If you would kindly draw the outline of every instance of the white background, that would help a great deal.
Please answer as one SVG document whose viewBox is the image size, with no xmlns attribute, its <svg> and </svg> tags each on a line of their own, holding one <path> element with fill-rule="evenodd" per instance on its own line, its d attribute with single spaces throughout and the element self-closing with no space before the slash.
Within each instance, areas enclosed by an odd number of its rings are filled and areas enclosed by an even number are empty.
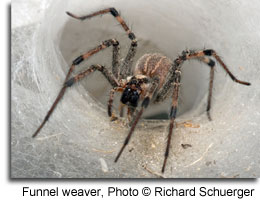
<svg viewBox="0 0 260 200">
<path fill-rule="evenodd" d="M 49 180 L 48 181 L 36 180 L 10 180 L 9 176 L 10 150 L 10 139 L 9 141 L 10 133 L 10 114 L 9 116 L 10 108 L 10 72 L 10 58 L 11 54 L 10 49 L 10 5 L 11 3 L 6 0 L 1 0 L 1 28 L 2 26 L 1 35 L 1 61 L 4 61 L 1 66 L 1 76 L 0 80 L 1 94 L 1 136 L 1 162 L 1 167 L 0 171 L 1 175 L 0 180 L 0 195 L 2 199 L 33 199 L 26 197 L 22 197 L 22 187 L 27 186 L 33 188 L 53 188 L 57 187 L 64 188 L 102 188 L 105 194 L 108 186 L 115 186 L 123 188 L 141 188 L 146 186 L 153 187 L 160 186 L 162 187 L 189 188 L 196 186 L 197 191 L 202 186 L 208 187 L 227 188 L 243 188 L 256 189 L 254 197 L 246 197 L 242 199 L 259 199 L 260 195 L 260 187 L 259 180 L 249 180 L 245 181 L 237 180 L 207 180 L 203 181 L 195 180 L 175 180 L 159 181 L 155 179 L 149 180 L 133 180 L 135 181 L 127 180 L 116 181 L 110 180 L 109 181 L 103 180 L 80 180 L 82 181 L 72 180 L 53 181 Z M 58 198 L 44 197 L 40 199 L 67 199 L 60 197 Z M 195 198 L 178 198 L 181 199 L 199 199 L 198 196 Z M 119 197 L 117 198 L 103 198 L 106 199 L 122 199 Z M 237 199 L 237 197 L 233 198 L 223 198 L 226 199 Z M 213 199 L 220 199 L 217 196 Z M 152 195 L 150 199 L 155 199 Z M 176 197 L 167 197 L 171 199 Z M 213 198 L 202 198 L 205 199 L 211 199 Z"/>
</svg>

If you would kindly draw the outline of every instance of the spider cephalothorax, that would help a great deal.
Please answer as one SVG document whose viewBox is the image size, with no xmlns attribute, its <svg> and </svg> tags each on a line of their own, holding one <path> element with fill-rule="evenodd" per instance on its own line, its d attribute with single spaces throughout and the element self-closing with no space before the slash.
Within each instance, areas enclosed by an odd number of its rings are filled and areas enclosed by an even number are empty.
<svg viewBox="0 0 260 200">
<path fill-rule="evenodd" d="M 187 60 L 195 59 L 204 62 L 210 69 L 209 91 L 206 111 L 211 121 L 210 112 L 213 86 L 215 63 L 214 59 L 221 65 L 231 78 L 235 82 L 245 85 L 250 85 L 250 83 L 239 80 L 233 75 L 222 60 L 213 49 L 209 49 L 197 51 L 191 50 L 186 50 L 173 61 L 165 56 L 157 53 L 144 55 L 138 60 L 134 69 L 131 68 L 133 59 L 135 55 L 137 46 L 137 41 L 134 33 L 128 27 L 115 8 L 108 8 L 85 16 L 79 17 L 68 12 L 66 13 L 70 16 L 77 19 L 84 20 L 101 14 L 111 13 L 121 25 L 128 35 L 128 38 L 132 41 L 126 57 L 120 65 L 119 52 L 119 42 L 115 39 L 106 40 L 96 47 L 76 58 L 69 69 L 62 88 L 56 99 L 41 124 L 33 135 L 34 138 L 37 135 L 49 118 L 58 103 L 63 96 L 67 88 L 70 87 L 91 73 L 97 70 L 101 72 L 112 86 L 110 93 L 108 104 L 108 114 L 111 118 L 115 118 L 112 108 L 114 96 L 114 92 L 122 92 L 121 101 L 122 105 L 127 105 L 128 109 L 128 114 L 132 121 L 130 130 L 115 160 L 117 162 L 121 154 L 128 143 L 133 133 L 135 128 L 143 113 L 144 109 L 146 109 L 151 101 L 154 103 L 163 101 L 169 94 L 172 94 L 172 103 L 169 110 L 169 130 L 167 138 L 167 142 L 162 169 L 161 171 L 164 172 L 170 148 L 172 134 L 177 111 L 179 93 L 181 76 L 181 65 Z M 93 55 L 111 46 L 113 47 L 112 71 L 101 65 L 92 65 L 87 69 L 71 78 L 71 74 L 76 66 Z M 142 100 L 139 110 L 132 120 L 133 112 L 138 108 L 138 101 Z M 120 106 L 120 115 L 122 115 L 124 106 Z"/>
</svg>

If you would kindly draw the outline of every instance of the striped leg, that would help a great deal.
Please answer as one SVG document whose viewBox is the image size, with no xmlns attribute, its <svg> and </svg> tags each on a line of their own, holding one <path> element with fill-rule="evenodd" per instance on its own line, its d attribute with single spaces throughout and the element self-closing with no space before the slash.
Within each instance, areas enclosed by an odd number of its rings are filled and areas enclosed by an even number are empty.
<svg viewBox="0 0 260 200">
<path fill-rule="evenodd" d="M 85 77 L 89 74 L 97 70 L 101 72 L 112 86 L 115 87 L 117 87 L 119 85 L 117 79 L 116 80 L 112 73 L 107 70 L 104 66 L 100 65 L 91 65 L 90 68 L 84 71 L 73 77 L 67 81 L 65 82 L 65 86 L 68 87 L 70 87 L 75 83 L 79 81 Z"/>
<path fill-rule="evenodd" d="M 167 138 L 167 144 L 164 156 L 164 160 L 162 169 L 162 173 L 164 173 L 165 169 L 165 168 L 169 154 L 169 152 L 171 141 L 172 134 L 174 126 L 174 122 L 176 117 L 178 102 L 179 93 L 180 83 L 181 76 L 179 72 L 180 72 L 180 68 L 177 68 L 175 71 L 174 82 L 173 97 L 172 104 L 170 112 L 170 119 L 169 132 Z"/>
<path fill-rule="evenodd" d="M 214 50 L 208 49 L 206 50 L 190 53 L 192 54 L 188 55 L 187 54 L 187 59 L 197 58 L 198 59 L 209 65 L 211 69 L 210 70 L 210 77 L 209 90 L 207 108 L 207 115 L 209 120 L 212 120 L 210 113 L 211 103 L 213 86 L 214 74 L 215 63 L 213 60 L 203 56 L 213 56 L 219 63 L 228 74 L 232 80 L 238 83 L 249 86 L 251 84 L 248 82 L 242 81 L 237 79 L 231 72 L 222 60 L 217 54 Z"/>
<path fill-rule="evenodd" d="M 61 99 L 64 95 L 65 91 L 67 87 L 64 85 L 60 91 L 53 104 L 50 109 L 46 115 L 44 119 L 40 125 L 37 129 L 32 136 L 32 137 L 36 137 L 37 135 L 48 120 L 50 116 L 56 107 L 56 106 Z"/>
<path fill-rule="evenodd" d="M 211 59 L 206 57 L 203 57 L 199 59 L 205 63 L 210 66 L 210 75 L 209 90 L 207 104 L 207 115 L 209 120 L 211 121 L 212 119 L 210 114 L 211 102 L 212 97 L 213 85 L 214 78 L 215 62 Z"/>
<path fill-rule="evenodd" d="M 117 162 L 123 151 L 129 142 L 130 139 L 134 131 L 136 126 L 140 119 L 143 113 L 144 109 L 146 109 L 148 106 L 152 97 L 154 92 L 158 86 L 159 82 L 159 79 L 156 77 L 154 77 L 151 81 L 151 86 L 148 91 L 148 93 L 144 99 L 141 105 L 141 109 L 137 114 L 135 117 L 135 118 L 131 124 L 131 127 L 129 132 L 124 142 L 124 143 L 115 159 L 115 162 Z"/>
<path fill-rule="evenodd" d="M 173 98 L 172 105 L 170 113 L 170 120 L 169 131 L 167 139 L 167 144 L 166 148 L 164 161 L 162 169 L 162 173 L 164 173 L 167 160 L 169 153 L 169 152 L 171 141 L 172 134 L 174 126 L 174 122 L 176 117 L 177 112 L 178 100 L 180 84 L 181 74 L 180 70 L 180 66 L 175 69 L 175 73 L 172 76 L 173 81 L 174 79 Z M 207 64 L 211 67 L 210 76 L 210 82 L 209 91 L 208 102 L 207 111 L 209 119 L 211 120 L 210 114 L 209 112 L 211 103 L 212 91 L 213 86 L 214 70 L 215 62 L 211 59 L 205 57 L 201 57 L 200 60 Z M 178 63 L 177 61 L 176 64 Z"/>
<path fill-rule="evenodd" d="M 131 71 L 133 62 L 133 59 L 136 54 L 137 48 L 137 43 L 136 41 L 132 41 L 131 45 L 128 51 L 127 55 L 122 63 L 122 65 L 120 67 L 120 78 L 124 78 L 124 79 L 131 75 Z"/>
<path fill-rule="evenodd" d="M 174 121 L 176 117 L 178 100 L 179 87 L 180 83 L 180 75 L 181 73 L 180 68 L 184 61 L 191 59 L 197 59 L 202 61 L 211 67 L 210 71 L 210 75 L 209 92 L 208 98 L 207 113 L 209 120 L 211 120 L 210 112 L 213 86 L 214 74 L 215 62 L 211 59 L 210 59 L 205 56 L 213 56 L 221 65 L 227 73 L 228 73 L 232 80 L 238 83 L 245 85 L 250 85 L 250 83 L 248 82 L 242 81 L 237 79 L 230 71 L 214 50 L 204 50 L 200 51 L 183 51 L 182 55 L 177 58 L 174 62 L 173 66 L 169 73 L 169 75 L 165 83 L 161 89 L 159 91 L 155 99 L 155 103 L 165 99 L 166 96 L 172 86 L 172 83 L 174 83 L 173 100 L 170 115 L 170 123 L 167 143 L 167 147 L 166 148 L 164 161 L 162 169 L 162 173 L 164 172 L 167 160 L 169 153 L 170 144 L 171 142 L 172 132 L 174 125 Z"/>
<path fill-rule="evenodd" d="M 202 51 L 204 55 L 208 56 L 212 56 L 215 57 L 215 58 L 220 64 L 228 74 L 232 80 L 238 83 L 249 86 L 250 85 L 252 85 L 248 82 L 242 81 L 237 79 L 231 72 L 220 57 L 217 54 L 214 50 L 210 49 Z"/>
<path fill-rule="evenodd" d="M 215 66 L 211 66 L 210 72 L 210 76 L 209 91 L 208 97 L 207 110 L 207 115 L 209 120 L 211 121 L 212 119 L 210 114 L 211 104 L 212 95 L 213 87 L 214 74 L 214 70 Z"/>
<path fill-rule="evenodd" d="M 92 65 L 90 68 L 80 73 L 74 77 L 69 79 L 66 77 L 65 82 L 63 86 L 53 104 L 45 117 L 43 121 L 36 131 L 33 135 L 32 137 L 36 137 L 39 132 L 48 120 L 51 115 L 59 102 L 64 95 L 65 92 L 67 88 L 71 86 L 76 82 L 77 82 L 82 79 L 89 74 L 97 70 L 99 70 L 106 78 L 113 87 L 117 87 L 118 85 L 118 81 L 114 77 L 104 66 L 96 65 Z M 78 57 L 84 60 L 84 55 L 80 57 Z"/>
<path fill-rule="evenodd" d="M 119 52 L 120 48 L 118 40 L 116 44 L 115 42 L 113 45 L 113 50 L 112 65 L 112 72 L 116 78 L 119 78 L 119 58 L 120 60 L 119 56 Z"/>
<path fill-rule="evenodd" d="M 116 39 L 109 39 L 111 40 L 107 40 L 103 42 L 102 43 L 102 44 L 81 55 L 75 59 L 72 63 L 71 67 L 69 69 L 64 82 L 66 82 L 70 76 L 74 69 L 76 65 L 78 65 L 82 62 L 87 59 L 91 56 L 106 48 L 111 46 L 112 44 L 114 48 L 114 49 L 118 47 L 119 43 Z M 113 55 L 114 58 L 119 57 L 114 55 Z M 113 63 L 116 63 L 116 61 L 113 61 Z M 115 49 L 113 52 L 116 51 Z"/>
<path fill-rule="evenodd" d="M 78 65 L 82 62 L 87 59 L 91 56 L 108 47 L 112 45 L 115 47 L 119 45 L 118 41 L 114 39 L 103 41 L 102 44 L 81 55 L 74 60 L 68 71 L 64 81 L 64 85 L 60 91 L 53 104 L 41 124 L 35 132 L 32 137 L 36 137 L 37 135 L 48 120 L 50 116 L 56 107 L 57 104 L 63 96 L 67 87 L 66 84 L 70 76 L 74 70 L 76 65 Z M 110 76 L 106 78 L 109 80 L 110 84 L 114 87 L 118 85 L 118 81 Z"/>
<path fill-rule="evenodd" d="M 177 68 L 176 67 L 180 64 L 176 65 L 178 64 L 173 64 L 169 71 L 165 82 L 161 88 L 159 90 L 154 100 L 154 103 L 156 103 L 164 101 L 170 92 L 173 86 L 174 81 L 176 72 L 179 73 L 181 73 L 181 71 L 176 71 Z"/>
<path fill-rule="evenodd" d="M 172 87 L 172 83 L 174 82 L 176 68 L 180 66 L 184 61 L 192 59 L 197 59 L 202 61 L 207 64 L 211 67 L 210 73 L 210 77 L 209 92 L 207 110 L 208 117 L 211 121 L 210 113 L 209 112 L 211 105 L 211 101 L 213 85 L 214 74 L 215 62 L 211 59 L 206 58 L 206 56 L 213 56 L 220 64 L 229 75 L 233 81 L 245 85 L 250 85 L 250 83 L 248 82 L 242 81 L 237 79 L 230 71 L 214 50 L 207 49 L 209 50 L 195 51 L 192 50 L 188 51 L 183 51 L 181 56 L 180 56 L 176 59 L 175 60 L 171 69 L 169 72 L 168 76 L 166 81 L 162 87 L 158 92 L 156 97 L 154 101 L 155 103 L 163 101 L 167 96 L 169 92 Z M 182 71 L 178 71 L 179 74 Z"/>
<path fill-rule="evenodd" d="M 82 16 L 77 16 L 69 12 L 66 12 L 68 15 L 74 18 L 81 20 L 89 19 L 96 16 L 101 15 L 108 13 L 112 14 L 121 25 L 128 35 L 129 39 L 132 40 L 132 41 L 136 39 L 135 34 L 132 32 L 131 31 L 125 22 L 119 14 L 117 10 L 114 8 L 107 8 L 93 13 L 88 15 Z"/>
<path fill-rule="evenodd" d="M 108 8 L 93 13 L 88 15 L 82 16 L 77 16 L 69 12 L 67 12 L 68 15 L 74 18 L 81 20 L 89 19 L 96 16 L 105 14 L 109 13 L 113 16 L 115 17 L 115 18 L 120 24 L 126 32 L 127 33 L 129 38 L 132 42 L 127 55 L 124 60 L 121 66 L 120 67 L 120 77 L 118 78 L 125 78 L 130 75 L 131 71 L 131 67 L 133 62 L 133 57 L 135 56 L 136 52 L 137 42 L 135 34 L 132 32 L 118 12 L 115 8 Z M 114 67 L 113 73 L 117 78 L 118 71 L 118 67 Z M 117 54 L 118 53 L 113 54 L 116 56 Z"/>
<path fill-rule="evenodd" d="M 114 87 L 116 88 L 112 88 L 110 91 L 110 95 L 108 103 L 108 116 L 111 117 L 111 120 L 115 120 L 116 119 L 115 115 L 112 111 L 112 107 L 114 99 L 114 93 L 117 92 L 123 92 L 124 88 L 122 87 Z"/>
<path fill-rule="evenodd" d="M 101 72 L 108 81 L 113 87 L 114 88 L 110 90 L 110 97 L 108 103 L 108 114 L 111 118 L 111 119 L 115 118 L 115 117 L 112 112 L 112 106 L 115 92 L 122 92 L 123 90 L 123 88 L 119 86 L 117 79 L 114 78 L 114 75 L 103 66 L 99 65 L 92 65 L 90 68 L 82 72 L 68 80 L 65 84 L 66 87 L 70 87 L 75 83 L 79 81 L 84 78 L 91 73 L 92 73 L 97 70 Z"/>
</svg>

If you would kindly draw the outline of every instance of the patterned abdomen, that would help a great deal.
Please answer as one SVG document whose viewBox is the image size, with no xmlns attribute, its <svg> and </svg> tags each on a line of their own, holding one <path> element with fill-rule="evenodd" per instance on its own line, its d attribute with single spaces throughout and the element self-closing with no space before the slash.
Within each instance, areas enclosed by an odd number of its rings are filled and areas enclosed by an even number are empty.
<svg viewBox="0 0 260 200">
<path fill-rule="evenodd" d="M 157 53 L 153 54 L 146 54 L 141 57 L 138 61 L 135 68 L 134 75 L 145 75 L 152 78 L 155 76 L 156 76 L 160 79 L 159 84 L 159 88 L 162 86 L 166 78 L 170 68 L 172 65 L 172 61 L 168 58 L 167 57 Z"/>
</svg>

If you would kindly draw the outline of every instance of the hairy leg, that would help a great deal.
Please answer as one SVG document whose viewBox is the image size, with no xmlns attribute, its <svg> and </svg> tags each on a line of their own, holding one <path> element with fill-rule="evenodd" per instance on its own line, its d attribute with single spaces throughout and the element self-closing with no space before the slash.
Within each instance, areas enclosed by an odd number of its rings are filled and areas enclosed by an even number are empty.
<svg viewBox="0 0 260 200">
<path fill-rule="evenodd" d="M 43 121 L 36 131 L 33 135 L 32 137 L 36 137 L 37 135 L 48 120 L 51 115 L 59 102 L 64 95 L 67 88 L 72 86 L 75 82 L 77 82 L 85 77 L 89 74 L 97 70 L 101 72 L 107 79 L 109 82 L 113 87 L 117 87 L 118 85 L 118 81 L 104 66 L 98 65 L 92 65 L 90 68 L 69 79 L 70 80 L 66 80 L 63 86 L 55 100 L 50 109 L 47 113 Z"/>
<path fill-rule="evenodd" d="M 115 46 L 120 43 L 115 39 L 110 39 L 102 42 L 101 44 L 87 52 L 77 57 L 72 63 L 71 67 L 69 69 L 64 82 L 66 82 L 69 78 L 71 74 L 74 70 L 76 65 L 78 65 L 91 56 L 112 45 Z"/>
<path fill-rule="evenodd" d="M 171 141 L 172 133 L 174 126 L 174 121 L 176 117 L 178 101 L 178 98 L 181 73 L 180 68 L 184 61 L 192 59 L 197 59 L 202 61 L 207 64 L 210 68 L 210 77 L 209 90 L 207 110 L 208 117 L 211 121 L 210 111 L 211 103 L 212 92 L 213 88 L 214 72 L 215 62 L 211 59 L 210 59 L 205 56 L 213 56 L 221 65 L 224 69 L 229 75 L 233 81 L 245 85 L 250 85 L 249 82 L 242 81 L 237 79 L 230 71 L 214 50 L 210 50 L 194 51 L 183 51 L 181 56 L 175 59 L 172 67 L 169 73 L 166 81 L 162 87 L 157 94 L 156 99 L 155 97 L 155 102 L 158 102 L 164 100 L 172 86 L 172 82 L 174 87 L 173 92 L 173 98 L 172 105 L 170 113 L 170 123 L 169 130 L 165 155 L 164 161 L 162 169 L 162 173 L 164 172 L 167 160 L 169 154 L 169 150 Z"/>
<path fill-rule="evenodd" d="M 112 8 L 103 9 L 87 15 L 81 16 L 76 16 L 76 15 L 69 12 L 67 12 L 68 15 L 76 19 L 82 20 L 89 19 L 96 16 L 105 14 L 109 13 L 113 16 L 114 16 L 116 20 L 117 20 L 128 35 L 129 39 L 132 41 L 128 53 L 120 67 L 120 72 L 118 72 L 118 67 L 113 67 L 113 71 L 114 75 L 118 78 L 118 73 L 120 74 L 119 77 L 120 78 L 125 78 L 131 74 L 131 68 L 133 61 L 133 57 L 135 56 L 136 52 L 137 42 L 135 34 L 133 33 L 123 19 L 119 14 L 119 13 L 116 9 L 112 7 Z M 112 65 L 114 66 L 118 66 L 118 62 L 114 62 L 116 63 Z M 117 57 L 118 53 L 114 53 L 114 56 L 112 57 Z M 116 58 L 115 58 L 115 61 L 119 60 Z"/>
<path fill-rule="evenodd" d="M 159 79 L 156 77 L 154 77 L 151 81 L 151 85 L 149 89 L 148 88 L 148 92 L 141 105 L 141 109 L 140 110 L 135 117 L 135 118 L 131 124 L 131 127 L 129 132 L 124 142 L 124 143 L 115 159 L 115 162 L 117 162 L 123 151 L 129 142 L 130 139 L 134 131 L 136 126 L 140 119 L 143 113 L 144 109 L 146 109 L 148 107 L 150 100 L 152 97 L 154 92 L 158 86 L 159 82 Z"/>
<path fill-rule="evenodd" d="M 108 103 L 108 116 L 111 117 L 111 120 L 115 120 L 116 118 L 116 117 L 112 110 L 112 107 L 114 99 L 114 93 L 117 92 L 123 92 L 123 87 L 119 87 L 121 86 L 113 88 L 110 90 L 110 95 Z"/>
<path fill-rule="evenodd" d="M 133 59 L 136 54 L 137 47 L 137 43 L 136 41 L 132 41 L 131 45 L 128 51 L 127 55 L 123 61 L 121 66 L 120 67 L 120 78 L 126 78 L 131 75 L 131 71 L 133 62 Z"/>
<path fill-rule="evenodd" d="M 174 60 L 172 67 L 169 72 L 166 80 L 162 88 L 160 88 L 154 101 L 155 103 L 163 101 L 167 96 L 171 89 L 173 85 L 172 84 L 177 73 L 181 75 L 181 71 L 179 70 L 176 71 L 177 67 L 181 66 L 185 60 L 195 59 L 203 61 L 205 63 L 210 66 L 210 82 L 209 91 L 208 102 L 207 111 L 209 119 L 211 119 L 209 112 L 211 105 L 212 90 L 213 86 L 214 73 L 215 63 L 212 59 L 208 59 L 207 56 L 213 56 L 221 65 L 227 73 L 228 73 L 232 80 L 238 83 L 245 85 L 250 85 L 250 83 L 243 81 L 237 79 L 230 71 L 214 50 L 206 49 L 208 50 L 195 51 L 191 50 L 187 51 L 183 51 L 181 56 Z"/>
<path fill-rule="evenodd" d="M 164 160 L 163 165 L 161 172 L 164 173 L 165 169 L 165 168 L 169 154 L 170 147 L 173 130 L 174 126 L 174 122 L 176 118 L 177 109 L 178 103 L 179 92 L 180 84 L 180 80 L 181 78 L 180 73 L 177 72 L 180 71 L 180 68 L 177 68 L 175 73 L 174 80 L 173 98 L 170 113 L 170 119 L 169 130 L 167 138 L 167 143 L 165 152 L 164 156 Z"/>
<path fill-rule="evenodd" d="M 76 15 L 69 12 L 66 12 L 68 15 L 74 18 L 81 20 L 89 19 L 96 16 L 105 14 L 109 13 L 113 16 L 115 17 L 115 18 L 120 24 L 128 35 L 129 39 L 133 41 L 134 40 L 136 39 L 135 35 L 129 28 L 123 19 L 119 14 L 117 10 L 114 8 L 108 8 L 106 9 L 100 10 L 91 14 L 86 15 L 82 16 L 76 16 Z"/>
</svg>

